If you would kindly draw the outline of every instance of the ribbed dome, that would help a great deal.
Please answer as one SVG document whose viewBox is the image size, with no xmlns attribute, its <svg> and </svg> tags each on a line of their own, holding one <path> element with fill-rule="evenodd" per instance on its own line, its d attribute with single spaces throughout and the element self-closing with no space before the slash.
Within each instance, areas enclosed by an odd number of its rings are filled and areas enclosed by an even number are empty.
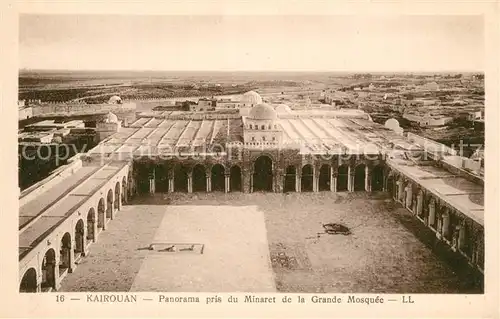
<svg viewBox="0 0 500 319">
<path fill-rule="evenodd" d="M 104 122 L 109 123 L 118 123 L 119 121 L 116 115 L 111 112 L 109 112 L 106 116 L 105 120 L 104 121 Z"/>
<path fill-rule="evenodd" d="M 267 104 L 263 103 L 264 104 L 259 104 L 252 108 L 248 117 L 256 120 L 276 120 L 277 118 L 277 114 L 273 107 Z"/>
<path fill-rule="evenodd" d="M 287 113 L 291 111 L 290 107 L 288 105 L 284 104 L 279 104 L 276 108 L 276 112 L 281 113 Z"/>
<path fill-rule="evenodd" d="M 113 96 L 109 99 L 108 104 L 121 104 L 122 102 L 121 98 L 120 97 L 115 95 L 116 96 Z"/>
<path fill-rule="evenodd" d="M 253 91 L 249 91 L 249 92 L 244 93 L 241 99 L 241 101 L 242 103 L 255 105 L 260 104 L 263 102 L 261 97 L 257 92 Z"/>
</svg>

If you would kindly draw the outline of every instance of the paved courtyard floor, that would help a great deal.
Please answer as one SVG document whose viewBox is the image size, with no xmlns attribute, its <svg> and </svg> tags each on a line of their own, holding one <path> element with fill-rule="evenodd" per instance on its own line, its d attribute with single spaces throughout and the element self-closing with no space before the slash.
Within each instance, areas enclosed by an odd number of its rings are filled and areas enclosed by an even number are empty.
<svg viewBox="0 0 500 319">
<path fill-rule="evenodd" d="M 463 279 L 447 264 L 417 238 L 400 220 L 400 216 L 408 213 L 383 196 L 373 196 L 363 193 L 341 194 L 325 193 L 277 194 L 268 193 L 236 194 L 213 193 L 207 194 L 157 194 L 136 199 L 119 213 L 90 249 L 90 254 L 81 260 L 77 269 L 62 282 L 62 291 L 211 291 L 233 292 L 242 291 L 265 292 L 273 291 L 284 292 L 402 293 L 451 293 L 470 292 Z M 351 235 L 325 235 L 322 224 L 337 223 L 350 227 Z M 199 245 L 192 251 L 162 252 L 158 251 L 177 243 L 203 245 L 203 255 Z M 154 251 L 144 249 L 155 243 Z"/>
</svg>

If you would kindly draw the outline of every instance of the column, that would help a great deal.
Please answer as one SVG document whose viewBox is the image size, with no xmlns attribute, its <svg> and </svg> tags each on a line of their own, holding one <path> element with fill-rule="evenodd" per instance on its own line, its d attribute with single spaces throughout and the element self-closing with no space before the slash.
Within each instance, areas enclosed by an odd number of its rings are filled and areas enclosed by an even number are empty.
<svg viewBox="0 0 500 319">
<path fill-rule="evenodd" d="M 313 164 L 313 192 L 318 192 L 319 186 L 319 180 L 316 167 Z"/>
<path fill-rule="evenodd" d="M 348 190 L 349 192 L 353 192 L 354 188 L 354 172 L 351 167 L 352 166 L 348 166 Z"/>
<path fill-rule="evenodd" d="M 301 175 L 296 173 L 295 178 L 296 176 L 296 192 L 301 192 Z"/>
<path fill-rule="evenodd" d="M 412 209 L 412 186 L 409 182 L 406 188 L 406 194 L 405 207 L 411 211 Z"/>
<path fill-rule="evenodd" d="M 429 212 L 428 225 L 432 228 L 435 222 L 435 204 L 433 200 L 431 198 L 429 205 Z"/>
<path fill-rule="evenodd" d="M 250 186 L 249 188 L 251 194 L 253 191 L 253 172 L 250 172 L 250 180 L 249 178 L 250 182 Z"/>
<path fill-rule="evenodd" d="M 192 188 L 193 179 L 193 175 L 192 172 L 189 172 L 188 175 L 188 193 L 192 193 L 193 189 Z"/>
<path fill-rule="evenodd" d="M 450 233 L 450 218 L 448 210 L 446 209 L 445 213 L 442 216 L 442 232 L 441 232 L 443 236 L 444 238 L 445 236 L 446 240 Z"/>
<path fill-rule="evenodd" d="M 171 193 L 175 191 L 174 186 L 174 178 L 173 176 L 169 176 L 168 181 L 169 185 L 168 186 L 168 191 Z"/>
<path fill-rule="evenodd" d="M 367 166 L 365 166 L 365 191 L 367 192 L 371 192 L 371 169 Z"/>
<path fill-rule="evenodd" d="M 150 183 L 149 192 L 151 193 L 155 193 L 155 167 L 153 166 L 149 174 L 149 185 Z"/>
<path fill-rule="evenodd" d="M 225 193 L 231 192 L 230 191 L 230 174 L 225 174 Z"/>
<path fill-rule="evenodd" d="M 333 172 L 330 177 L 330 189 L 332 192 L 336 192 L 337 190 L 337 177 Z"/>
<path fill-rule="evenodd" d="M 211 192 L 211 174 L 209 173 L 207 174 L 206 175 L 206 189 L 207 193 L 210 192 Z"/>
<path fill-rule="evenodd" d="M 404 203 L 405 194 L 404 189 L 404 182 L 401 180 L 400 180 L 396 183 L 398 183 L 398 201 L 402 203 Z"/>
</svg>

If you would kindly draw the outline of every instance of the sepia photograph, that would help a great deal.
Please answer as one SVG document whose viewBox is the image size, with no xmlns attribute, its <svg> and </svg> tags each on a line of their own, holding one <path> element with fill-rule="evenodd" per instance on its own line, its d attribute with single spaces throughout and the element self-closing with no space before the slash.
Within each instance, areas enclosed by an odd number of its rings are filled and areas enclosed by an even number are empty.
<svg viewBox="0 0 500 319">
<path fill-rule="evenodd" d="M 482 16 L 318 16 L 144 15 L 21 14 L 19 20 L 18 135 L 19 240 L 19 293 L 79 292 L 190 292 L 373 293 L 484 294 L 485 237 L 484 233 L 485 127 L 484 25 Z"/>
<path fill-rule="evenodd" d="M 50 2 L 21 0 L 8 3 L 0 16 L 2 67 L 1 85 L 2 151 L 0 158 L 4 214 L 2 225 L 2 301 L 9 306 L 0 315 L 10 317 L 270 317 L 274 318 L 393 317 L 408 318 L 441 317 L 496 318 L 500 315 L 498 289 L 498 164 L 498 138 L 500 1 L 494 0 L 449 4 L 397 1 L 393 3 L 321 2 L 238 1 L 136 2 Z"/>
</svg>

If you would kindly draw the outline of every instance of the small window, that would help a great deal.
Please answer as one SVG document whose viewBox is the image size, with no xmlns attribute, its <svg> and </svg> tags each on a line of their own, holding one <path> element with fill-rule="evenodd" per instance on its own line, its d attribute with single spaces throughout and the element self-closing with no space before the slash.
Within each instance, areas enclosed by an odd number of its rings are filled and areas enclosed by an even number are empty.
<svg viewBox="0 0 500 319">
<path fill-rule="evenodd" d="M 269 124 L 268 129 L 271 130 L 271 125 L 270 126 Z"/>
<path fill-rule="evenodd" d="M 263 124 L 261 127 L 262 130 L 265 130 L 265 126 Z"/>
<path fill-rule="evenodd" d="M 266 140 L 265 136 L 263 136 L 262 139 L 264 142 Z"/>
<path fill-rule="evenodd" d="M 275 141 L 277 139 L 274 137 L 272 137 L 272 140 Z"/>
<path fill-rule="evenodd" d="M 252 129 L 252 125 L 250 123 L 249 128 L 250 129 Z"/>
<path fill-rule="evenodd" d="M 256 140 L 255 139 L 254 135 L 253 137 L 252 135 L 252 141 Z"/>
</svg>

